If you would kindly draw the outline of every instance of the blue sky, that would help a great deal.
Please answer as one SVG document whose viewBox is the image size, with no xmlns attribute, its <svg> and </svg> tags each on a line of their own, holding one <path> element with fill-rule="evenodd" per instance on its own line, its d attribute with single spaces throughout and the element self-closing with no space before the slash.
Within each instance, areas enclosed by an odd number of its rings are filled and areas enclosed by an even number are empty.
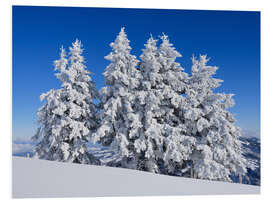
<svg viewBox="0 0 270 203">
<path fill-rule="evenodd" d="M 37 126 L 37 119 L 36 112 L 42 104 L 39 99 L 40 94 L 46 92 L 52 88 L 60 88 L 60 83 L 54 75 L 53 63 L 59 56 L 59 49 L 62 44 L 67 49 L 76 38 L 82 41 L 85 50 L 84 55 L 88 69 L 94 73 L 92 77 L 99 89 L 104 85 L 104 79 L 102 73 L 109 62 L 103 58 L 111 51 L 108 43 L 113 42 L 121 27 L 125 27 L 132 48 L 132 53 L 138 57 L 151 32 L 156 38 L 163 33 L 167 34 L 176 48 L 183 56 L 178 60 L 189 74 L 190 72 L 192 55 L 206 54 L 211 58 L 210 65 L 217 65 L 219 69 L 215 77 L 225 81 L 217 91 L 235 94 L 236 106 L 229 110 L 236 115 L 237 125 L 246 131 L 258 132 L 260 128 L 260 12 L 255 12 L 174 10 L 140 9 L 83 8 L 59 7 L 34 7 L 14 6 L 13 11 L 13 48 L 12 52 L 13 74 L 12 82 L 13 86 L 12 99 L 13 110 L 12 121 L 14 138 L 25 138 L 33 135 Z"/>
</svg>

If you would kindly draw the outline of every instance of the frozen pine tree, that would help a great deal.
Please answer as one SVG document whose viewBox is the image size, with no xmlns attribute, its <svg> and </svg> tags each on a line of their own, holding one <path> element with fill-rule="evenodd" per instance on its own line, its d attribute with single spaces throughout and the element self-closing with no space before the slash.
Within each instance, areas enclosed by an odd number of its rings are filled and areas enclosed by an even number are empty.
<svg viewBox="0 0 270 203">
<path fill-rule="evenodd" d="M 212 92 L 220 85 L 222 81 L 213 77 L 218 67 L 208 66 L 207 64 L 208 60 L 206 55 L 201 55 L 198 61 L 194 56 L 192 59 L 193 64 L 192 69 L 192 74 L 189 80 L 189 87 L 186 92 L 187 100 L 187 104 L 184 115 L 187 128 L 188 134 L 196 139 L 196 144 L 191 156 L 192 166 L 190 172 L 192 177 L 213 180 L 217 180 L 230 181 L 230 174 L 236 174 L 240 176 L 246 174 L 246 161 L 242 154 L 241 143 L 239 139 L 241 132 L 239 128 L 234 125 L 235 120 L 232 114 L 227 109 L 233 106 L 234 102 L 232 98 L 233 94 L 221 94 Z"/>
<path fill-rule="evenodd" d="M 130 52 L 131 48 L 123 27 L 113 43 L 110 44 L 112 51 L 108 56 L 104 57 L 111 62 L 107 67 L 104 73 L 106 86 L 102 88 L 100 92 L 101 98 L 101 109 L 99 117 L 101 122 L 99 127 L 95 135 L 94 141 L 100 142 L 104 145 L 109 145 L 117 150 L 122 157 L 122 167 L 132 168 L 136 169 L 136 163 L 134 154 L 134 150 L 132 146 L 133 141 L 138 135 L 138 130 L 141 125 L 139 115 L 134 112 L 135 100 L 135 93 L 138 87 L 140 74 L 137 68 L 138 60 Z"/>
<path fill-rule="evenodd" d="M 95 105 L 92 100 L 98 97 L 98 95 L 93 82 L 89 76 L 90 72 L 86 70 L 85 62 L 82 53 L 83 51 L 81 42 L 77 39 L 69 49 L 69 58 L 67 59 L 65 51 L 62 47 L 61 52 L 61 59 L 54 61 L 55 69 L 59 72 L 55 75 L 62 83 L 61 89 L 53 89 L 46 93 L 41 95 L 41 100 L 45 100 L 45 104 L 38 110 L 38 121 L 40 125 L 36 134 L 33 138 L 40 141 L 35 150 L 35 156 L 42 159 L 53 160 L 67 162 L 84 163 L 88 164 L 92 163 L 99 164 L 99 161 L 95 159 L 92 155 L 87 152 L 87 142 L 92 132 L 96 127 L 97 123 L 96 113 L 97 113 Z"/>
<path fill-rule="evenodd" d="M 151 36 L 145 45 L 145 48 L 141 56 L 142 62 L 140 68 L 142 75 L 141 86 L 139 94 L 140 105 L 138 109 L 142 118 L 142 126 L 140 129 L 140 138 L 135 140 L 135 147 L 137 152 L 140 153 L 140 167 L 147 171 L 164 173 L 168 172 L 173 173 L 177 165 L 182 165 L 184 161 L 188 159 L 188 157 L 191 152 L 192 146 L 194 139 L 185 135 L 185 127 L 181 118 L 182 113 L 181 109 L 185 100 L 183 96 L 187 79 L 187 74 L 183 72 L 183 68 L 175 61 L 177 57 L 181 56 L 169 41 L 167 36 L 163 34 L 161 44 L 159 48 L 157 46 L 157 41 Z"/>
<path fill-rule="evenodd" d="M 158 160 L 162 160 L 163 152 L 162 146 L 163 144 L 163 138 L 162 132 L 164 128 L 164 124 L 157 121 L 161 116 L 161 108 L 160 110 L 161 99 L 158 90 L 163 85 L 162 81 L 162 77 L 159 71 L 161 67 L 157 57 L 158 55 L 157 41 L 151 36 L 145 45 L 145 49 L 140 57 L 142 61 L 140 65 L 140 71 L 142 75 L 140 82 L 140 90 L 138 93 L 139 105 L 136 106 L 136 110 L 140 112 L 142 125 L 139 132 L 139 138 L 135 140 L 134 144 L 136 151 L 139 155 L 139 160 L 138 169 L 144 170 L 152 172 L 159 172 Z"/>
<path fill-rule="evenodd" d="M 187 134 L 186 126 L 184 124 L 184 108 L 186 104 L 186 99 L 184 95 L 187 87 L 188 77 L 187 73 L 184 72 L 184 68 L 178 63 L 176 61 L 177 58 L 182 56 L 173 46 L 170 42 L 167 35 L 164 34 L 160 37 L 162 41 L 159 48 L 158 55 L 158 60 L 161 65 L 160 72 L 162 76 L 163 85 L 162 92 L 163 95 L 161 104 L 161 108 L 164 108 L 164 116 L 163 123 L 165 123 L 165 130 L 164 134 L 166 138 L 163 143 L 164 155 L 163 159 L 165 168 L 166 168 L 168 173 L 173 174 L 177 173 L 178 169 L 182 169 L 186 166 L 195 143 L 195 139 Z"/>
</svg>

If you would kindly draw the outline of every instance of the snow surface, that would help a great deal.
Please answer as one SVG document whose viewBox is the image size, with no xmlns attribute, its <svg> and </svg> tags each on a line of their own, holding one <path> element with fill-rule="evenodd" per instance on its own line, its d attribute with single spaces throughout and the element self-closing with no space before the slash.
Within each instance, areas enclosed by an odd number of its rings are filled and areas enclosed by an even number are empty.
<svg viewBox="0 0 270 203">
<path fill-rule="evenodd" d="M 58 162 L 18 157 L 13 157 L 12 186 L 12 197 L 17 198 L 69 197 L 82 197 L 105 196 L 125 196 L 168 195 L 206 195 L 229 194 L 260 194 L 260 186 L 243 185 L 241 184 L 210 181 L 168 176 L 127 169 L 99 166 L 77 164 L 63 163 Z"/>
</svg>

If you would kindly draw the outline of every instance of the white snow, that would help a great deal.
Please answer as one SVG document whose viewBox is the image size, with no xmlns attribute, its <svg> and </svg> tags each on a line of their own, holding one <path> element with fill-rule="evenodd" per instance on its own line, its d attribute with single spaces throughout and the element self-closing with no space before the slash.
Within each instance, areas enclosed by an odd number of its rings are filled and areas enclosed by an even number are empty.
<svg viewBox="0 0 270 203">
<path fill-rule="evenodd" d="M 243 185 L 241 184 L 202 180 L 176 177 L 161 175 L 134 170 L 101 166 L 86 165 L 66 163 L 18 157 L 13 157 L 12 188 L 12 197 L 17 198 L 70 197 L 117 196 L 129 196 L 162 195 L 206 195 L 229 194 L 260 194 L 260 186 Z"/>
</svg>

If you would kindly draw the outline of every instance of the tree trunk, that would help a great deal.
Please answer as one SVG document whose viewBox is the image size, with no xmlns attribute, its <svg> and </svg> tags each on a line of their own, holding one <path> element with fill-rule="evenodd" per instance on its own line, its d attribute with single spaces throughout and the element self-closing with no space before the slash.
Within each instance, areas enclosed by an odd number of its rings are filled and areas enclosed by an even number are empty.
<svg viewBox="0 0 270 203">
<path fill-rule="evenodd" d="M 242 184 L 242 177 L 243 176 L 239 175 L 239 183 Z"/>
<path fill-rule="evenodd" d="M 194 178 L 194 174 L 193 165 L 191 167 L 190 174 L 191 178 Z"/>
</svg>

